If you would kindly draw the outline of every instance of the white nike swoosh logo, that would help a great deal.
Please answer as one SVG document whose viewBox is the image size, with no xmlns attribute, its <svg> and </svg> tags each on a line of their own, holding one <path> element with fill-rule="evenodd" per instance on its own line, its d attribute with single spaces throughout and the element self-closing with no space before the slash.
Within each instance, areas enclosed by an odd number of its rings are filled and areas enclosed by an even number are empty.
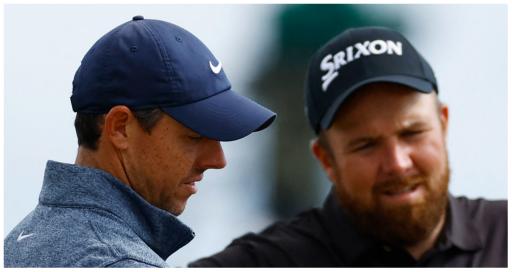
<svg viewBox="0 0 512 272">
<path fill-rule="evenodd" d="M 34 235 L 34 233 L 30 233 L 30 234 L 23 235 L 23 230 L 18 237 L 17 240 L 18 242 L 26 238 L 30 237 Z"/>
<path fill-rule="evenodd" d="M 216 66 L 213 65 L 211 61 L 209 61 L 209 64 L 211 69 L 213 73 L 218 74 L 219 74 L 222 68 L 222 63 L 219 61 L 218 65 Z"/>
</svg>

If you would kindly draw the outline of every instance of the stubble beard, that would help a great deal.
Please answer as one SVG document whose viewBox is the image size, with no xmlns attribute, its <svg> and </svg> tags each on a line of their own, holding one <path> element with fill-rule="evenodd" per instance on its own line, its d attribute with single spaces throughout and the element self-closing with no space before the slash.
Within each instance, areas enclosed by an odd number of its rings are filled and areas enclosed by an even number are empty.
<svg viewBox="0 0 512 272">
<path fill-rule="evenodd" d="M 358 198 L 351 195 L 341 186 L 336 186 L 336 191 L 343 207 L 351 220 L 362 233 L 371 235 L 378 240 L 397 246 L 411 246 L 425 239 L 429 236 L 445 214 L 448 198 L 448 188 L 450 171 L 447 158 L 446 163 L 442 172 L 436 177 L 426 175 L 385 182 L 387 183 L 375 187 L 372 193 L 372 203 L 362 203 Z M 421 202 L 405 205 L 397 205 L 391 206 L 379 202 L 378 192 L 394 186 L 406 186 L 410 184 L 420 184 L 425 187 L 426 193 L 424 198 Z"/>
</svg>

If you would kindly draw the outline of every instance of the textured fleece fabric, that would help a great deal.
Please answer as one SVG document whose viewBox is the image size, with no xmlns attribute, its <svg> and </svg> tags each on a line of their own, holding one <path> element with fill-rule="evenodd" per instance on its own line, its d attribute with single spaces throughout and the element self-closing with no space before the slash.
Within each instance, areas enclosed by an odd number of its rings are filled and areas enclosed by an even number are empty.
<svg viewBox="0 0 512 272">
<path fill-rule="evenodd" d="M 6 267 L 168 267 L 165 261 L 170 255 L 193 239 L 194 233 L 173 215 L 150 204 L 130 188 L 108 173 L 101 170 L 56 162 L 48 160 L 38 206 L 9 233 L 4 242 L 4 263 Z"/>
</svg>

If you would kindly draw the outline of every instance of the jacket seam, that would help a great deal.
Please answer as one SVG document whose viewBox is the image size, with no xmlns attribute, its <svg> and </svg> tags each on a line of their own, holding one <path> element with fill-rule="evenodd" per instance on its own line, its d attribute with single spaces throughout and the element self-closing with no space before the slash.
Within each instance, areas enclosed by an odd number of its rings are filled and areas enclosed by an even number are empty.
<svg viewBox="0 0 512 272">
<path fill-rule="evenodd" d="M 148 265 L 154 267 L 160 267 L 160 266 L 144 261 L 137 258 L 130 257 L 126 257 L 126 256 L 124 257 L 119 259 L 111 262 L 109 263 L 104 264 L 103 267 L 108 267 L 113 265 L 122 261 L 129 260 L 131 260 Z"/>
<path fill-rule="evenodd" d="M 117 257 L 121 256 L 120 252 L 115 249 L 115 248 L 111 246 L 107 243 L 101 238 L 98 230 L 90 220 L 88 220 L 90 226 L 98 240 L 104 245 L 108 248 L 112 255 Z"/>
</svg>

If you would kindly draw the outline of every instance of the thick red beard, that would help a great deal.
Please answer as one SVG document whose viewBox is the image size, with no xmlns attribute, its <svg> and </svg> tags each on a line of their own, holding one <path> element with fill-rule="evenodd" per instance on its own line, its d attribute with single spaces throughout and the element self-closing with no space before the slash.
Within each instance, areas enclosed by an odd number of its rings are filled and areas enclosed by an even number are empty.
<svg viewBox="0 0 512 272">
<path fill-rule="evenodd" d="M 386 182 L 381 185 L 375 187 L 372 193 L 372 203 L 363 203 L 356 197 L 351 196 L 342 186 L 336 186 L 336 190 L 339 198 L 345 211 L 353 222 L 361 232 L 369 234 L 382 241 L 399 246 L 411 246 L 427 238 L 441 220 L 445 213 L 447 202 L 447 195 L 450 171 L 447 163 L 444 170 L 439 177 L 423 176 Z M 412 184 L 420 184 L 425 187 L 425 199 L 421 202 L 409 205 L 391 206 L 379 203 L 378 192 L 398 186 L 406 186 Z"/>
</svg>

